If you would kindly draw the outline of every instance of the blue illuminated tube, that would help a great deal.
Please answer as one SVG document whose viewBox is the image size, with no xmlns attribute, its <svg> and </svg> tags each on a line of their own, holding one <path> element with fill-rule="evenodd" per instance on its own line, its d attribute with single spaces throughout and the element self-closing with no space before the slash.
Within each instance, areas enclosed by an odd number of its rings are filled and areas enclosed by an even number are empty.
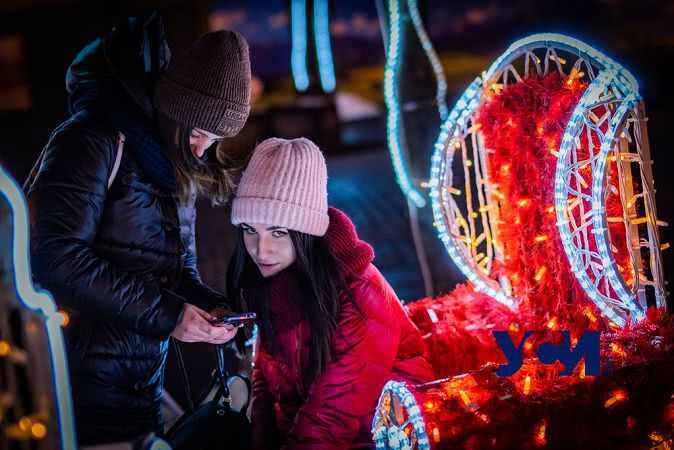
<svg viewBox="0 0 674 450">
<path fill-rule="evenodd" d="M 314 0 L 314 31 L 317 55 L 321 85 L 324 92 L 329 93 L 335 90 L 336 84 L 333 59 L 330 41 L 328 5 L 328 0 Z"/>
<path fill-rule="evenodd" d="M 384 79 L 384 91 L 385 101 L 388 109 L 387 120 L 387 141 L 398 183 L 406 196 L 419 208 L 424 207 L 426 203 L 424 196 L 414 185 L 408 173 L 401 142 L 400 127 L 400 111 L 396 80 L 400 62 L 401 32 L 401 20 L 400 5 L 398 0 L 389 0 L 389 13 L 390 35 Z"/>
<path fill-rule="evenodd" d="M 36 311 L 44 316 L 53 372 L 53 378 L 55 382 L 54 390 L 56 397 L 56 408 L 60 428 L 61 448 L 69 450 L 77 448 L 73 420 L 73 412 L 67 364 L 61 328 L 64 319 L 62 315 L 57 313 L 55 304 L 49 293 L 45 291 L 38 291 L 33 287 L 28 256 L 29 252 L 28 233 L 28 217 L 25 199 L 19 187 L 1 165 L 0 167 L 0 192 L 7 199 L 14 222 L 14 235 L 12 252 L 15 288 L 19 299 L 26 308 Z"/>
<path fill-rule="evenodd" d="M 309 84 L 309 79 L 307 67 L 307 33 L 306 10 L 306 0 L 292 0 L 291 5 L 291 38 L 292 42 L 291 59 L 291 66 L 296 89 L 301 92 L 307 91 Z"/>
</svg>

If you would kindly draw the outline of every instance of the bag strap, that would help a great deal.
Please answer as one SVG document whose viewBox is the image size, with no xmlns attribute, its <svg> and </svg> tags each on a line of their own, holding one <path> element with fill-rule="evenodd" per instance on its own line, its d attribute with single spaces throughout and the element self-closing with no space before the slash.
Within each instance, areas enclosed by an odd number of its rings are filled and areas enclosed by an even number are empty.
<svg viewBox="0 0 674 450">
<path fill-rule="evenodd" d="M 112 170 L 108 180 L 107 187 L 110 188 L 115 179 L 121 164 L 123 153 L 123 149 L 125 141 L 125 136 L 120 132 L 118 133 L 117 150 L 116 155 Z M 41 152 L 39 156 L 23 186 L 24 195 L 28 194 L 40 170 L 49 144 L 47 144 Z M 50 138 L 49 142 L 53 139 L 54 135 L 64 126 L 62 125 L 53 132 Z"/>
<path fill-rule="evenodd" d="M 228 385 L 229 372 L 226 370 L 225 357 L 225 345 L 215 345 L 216 361 L 217 359 L 216 371 L 215 375 L 219 383 L 222 390 L 222 395 L 225 399 L 225 403 L 229 406 L 231 403 L 231 397 Z"/>
<path fill-rule="evenodd" d="M 181 349 L 176 339 L 172 337 L 170 339 L 178 361 L 181 376 L 184 388 L 188 403 L 189 412 L 194 413 L 195 409 L 191 393 L 191 391 Z"/>
</svg>

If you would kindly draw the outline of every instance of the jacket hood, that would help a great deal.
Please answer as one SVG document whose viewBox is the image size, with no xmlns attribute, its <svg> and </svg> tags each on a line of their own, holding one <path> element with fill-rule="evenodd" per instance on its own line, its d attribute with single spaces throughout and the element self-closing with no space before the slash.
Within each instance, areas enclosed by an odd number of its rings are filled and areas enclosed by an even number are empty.
<svg viewBox="0 0 674 450">
<path fill-rule="evenodd" d="M 138 18 L 128 18 L 104 36 L 95 40 L 80 51 L 71 64 L 66 75 L 66 89 L 68 93 L 69 109 L 72 115 L 84 110 L 104 108 L 111 102 L 117 103 L 125 99 L 138 106 L 147 117 L 152 117 L 151 90 L 160 73 L 168 66 L 171 56 L 161 18 L 154 12 Z"/>
<path fill-rule="evenodd" d="M 369 244 L 359 239 L 354 225 L 347 215 L 335 207 L 329 207 L 328 212 L 330 220 L 329 226 L 325 236 L 329 251 L 336 261 L 338 269 L 345 280 L 348 280 L 360 274 L 370 265 L 374 258 L 374 251 Z"/>
</svg>

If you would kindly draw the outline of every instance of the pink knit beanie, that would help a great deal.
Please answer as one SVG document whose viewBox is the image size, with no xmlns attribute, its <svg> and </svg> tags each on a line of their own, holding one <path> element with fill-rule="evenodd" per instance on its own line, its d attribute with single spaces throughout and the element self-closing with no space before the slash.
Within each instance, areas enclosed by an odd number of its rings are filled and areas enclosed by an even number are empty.
<svg viewBox="0 0 674 450">
<path fill-rule="evenodd" d="M 327 172 L 325 160 L 319 148 L 310 140 L 303 138 L 289 140 L 273 138 L 264 141 L 257 146 L 239 184 L 232 207 L 231 221 L 235 226 L 244 223 L 261 223 L 283 227 L 311 235 L 322 236 L 326 233 L 329 223 L 327 199 Z"/>
</svg>

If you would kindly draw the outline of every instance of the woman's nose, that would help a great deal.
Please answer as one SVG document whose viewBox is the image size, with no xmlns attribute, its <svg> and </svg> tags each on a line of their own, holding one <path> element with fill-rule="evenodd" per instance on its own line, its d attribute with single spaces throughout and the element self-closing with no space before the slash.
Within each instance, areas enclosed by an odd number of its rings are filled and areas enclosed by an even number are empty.
<svg viewBox="0 0 674 450">
<path fill-rule="evenodd" d="M 207 149 L 213 144 L 213 140 L 206 138 L 200 138 L 195 141 L 192 145 L 192 151 L 196 157 L 201 158 Z"/>
<path fill-rule="evenodd" d="M 273 254 L 273 245 L 270 237 L 262 235 L 259 240 L 258 249 L 258 254 L 260 258 L 264 260 L 264 258 L 272 254 Z"/>
</svg>

